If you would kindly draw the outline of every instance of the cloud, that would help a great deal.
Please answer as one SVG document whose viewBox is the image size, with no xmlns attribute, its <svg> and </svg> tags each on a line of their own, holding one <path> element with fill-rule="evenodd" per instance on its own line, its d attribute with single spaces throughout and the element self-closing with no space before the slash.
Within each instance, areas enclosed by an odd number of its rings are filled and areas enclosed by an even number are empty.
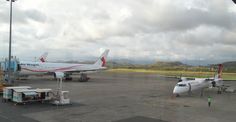
<svg viewBox="0 0 236 122">
<path fill-rule="evenodd" d="M 30 20 L 31 21 L 41 22 L 41 23 L 46 21 L 47 18 L 46 15 L 45 15 L 37 10 L 33 9 L 30 9 L 24 10 L 17 7 L 16 7 L 12 9 L 13 13 L 13 19 L 14 23 L 21 24 L 28 24 Z M 0 17 L 1 15 L 0 22 L 2 25 L 3 23 L 8 24 L 9 22 L 9 7 L 8 9 L 5 5 L 4 8 L 3 7 L 0 11 Z"/>
<path fill-rule="evenodd" d="M 73 0 L 69 1 L 59 0 L 57 2 L 45 0 L 35 1 L 22 0 L 14 3 L 13 39 L 14 47 L 13 54 L 24 59 L 38 55 L 45 51 L 49 51 L 49 59 L 54 60 L 75 60 L 84 59 L 97 56 L 101 49 L 109 48 L 111 51 L 110 58 L 124 58 L 138 60 L 144 59 L 149 60 L 187 60 L 210 59 L 231 60 L 235 57 L 234 50 L 236 36 L 235 34 L 236 6 L 229 1 L 215 0 L 174 0 L 123 0 L 119 1 L 115 0 Z M 8 40 L 9 3 L 2 1 L 0 7 L 0 34 L 0 38 L 1 46 L 0 51 L 6 52 Z M 0 55 L 6 57 L 6 53 Z"/>
</svg>

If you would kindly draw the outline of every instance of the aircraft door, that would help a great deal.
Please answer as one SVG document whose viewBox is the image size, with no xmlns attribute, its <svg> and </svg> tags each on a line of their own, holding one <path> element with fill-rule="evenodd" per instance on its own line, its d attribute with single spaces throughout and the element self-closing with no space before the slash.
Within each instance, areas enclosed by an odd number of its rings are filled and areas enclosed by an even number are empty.
<svg viewBox="0 0 236 122">
<path fill-rule="evenodd" d="M 190 93 L 192 90 L 191 85 L 192 84 L 188 83 L 189 91 Z"/>
<path fill-rule="evenodd" d="M 21 67 L 20 64 L 17 64 L 17 71 L 21 71 Z"/>
</svg>

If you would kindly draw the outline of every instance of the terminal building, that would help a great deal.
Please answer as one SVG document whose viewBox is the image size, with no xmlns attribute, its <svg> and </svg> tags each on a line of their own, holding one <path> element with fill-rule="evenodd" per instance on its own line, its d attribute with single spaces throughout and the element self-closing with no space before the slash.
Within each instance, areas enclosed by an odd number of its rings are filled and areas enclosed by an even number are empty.
<svg viewBox="0 0 236 122">
<path fill-rule="evenodd" d="M 11 60 L 10 65 L 11 76 L 11 80 L 15 81 L 14 80 L 18 77 L 19 72 L 21 69 L 19 62 L 19 60 L 15 57 L 14 56 Z M 1 72 L 0 70 L 1 74 L 0 74 L 1 76 L 1 80 L 5 81 L 7 83 L 9 80 L 8 79 L 9 63 L 8 59 L 4 59 L 6 60 L 0 62 L 0 68 Z"/>
</svg>

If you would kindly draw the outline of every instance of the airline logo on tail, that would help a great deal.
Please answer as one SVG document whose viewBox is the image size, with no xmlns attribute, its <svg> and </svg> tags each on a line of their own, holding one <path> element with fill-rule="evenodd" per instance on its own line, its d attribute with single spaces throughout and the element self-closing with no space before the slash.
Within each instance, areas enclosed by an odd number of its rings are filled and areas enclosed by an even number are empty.
<svg viewBox="0 0 236 122">
<path fill-rule="evenodd" d="M 94 64 L 96 67 L 100 67 L 104 68 L 106 64 L 107 56 L 109 52 L 108 48 L 107 51 L 106 49 Z"/>
<path fill-rule="evenodd" d="M 41 63 L 42 62 L 45 62 L 45 59 L 44 58 L 40 58 Z"/>
<path fill-rule="evenodd" d="M 106 64 L 106 60 L 103 56 L 101 59 L 102 63 L 102 67 L 105 67 Z"/>
<path fill-rule="evenodd" d="M 46 62 L 46 57 L 47 59 L 48 52 L 46 52 L 38 59 L 42 62 Z"/>
</svg>

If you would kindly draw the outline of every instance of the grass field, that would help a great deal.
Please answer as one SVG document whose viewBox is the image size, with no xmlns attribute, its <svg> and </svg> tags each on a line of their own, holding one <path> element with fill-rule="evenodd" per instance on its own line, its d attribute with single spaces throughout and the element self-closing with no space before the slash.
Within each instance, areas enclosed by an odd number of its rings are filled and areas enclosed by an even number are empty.
<svg viewBox="0 0 236 122">
<path fill-rule="evenodd" d="M 133 72 L 148 73 L 152 73 L 166 76 L 171 77 L 180 77 L 181 73 L 183 77 L 189 77 L 206 78 L 212 77 L 214 76 L 214 72 L 202 72 L 186 71 L 170 71 L 154 70 L 138 69 L 131 69 L 120 68 L 116 69 L 111 69 L 107 71 L 110 72 Z M 236 80 L 236 73 L 223 73 L 222 77 L 223 77 L 224 80 Z"/>
</svg>

